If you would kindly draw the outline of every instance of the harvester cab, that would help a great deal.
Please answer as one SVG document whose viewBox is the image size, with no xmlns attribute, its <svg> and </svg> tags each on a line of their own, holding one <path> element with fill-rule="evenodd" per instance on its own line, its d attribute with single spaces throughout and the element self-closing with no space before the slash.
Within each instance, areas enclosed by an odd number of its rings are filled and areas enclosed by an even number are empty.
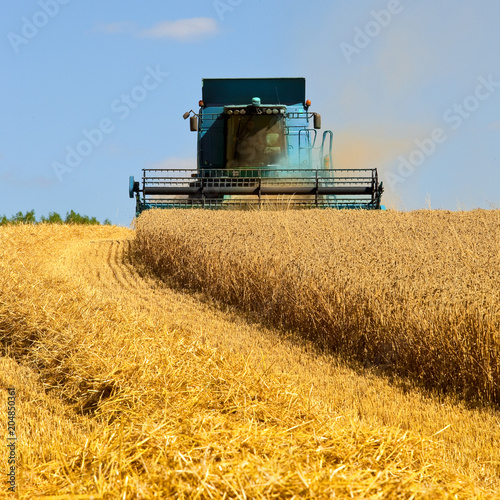
<svg viewBox="0 0 500 500">
<path fill-rule="evenodd" d="M 327 130 L 321 133 L 321 115 L 308 111 L 312 103 L 306 99 L 304 78 L 265 78 L 261 79 L 204 79 L 198 113 L 192 110 L 184 113 L 184 120 L 189 119 L 190 129 L 198 135 L 197 165 L 191 169 L 143 169 L 142 181 L 136 181 L 130 176 L 129 195 L 137 198 L 136 214 L 151 208 L 205 208 L 218 209 L 285 206 L 289 208 L 346 208 L 379 209 L 383 190 L 376 169 L 332 169 L 333 132 Z"/>
</svg>

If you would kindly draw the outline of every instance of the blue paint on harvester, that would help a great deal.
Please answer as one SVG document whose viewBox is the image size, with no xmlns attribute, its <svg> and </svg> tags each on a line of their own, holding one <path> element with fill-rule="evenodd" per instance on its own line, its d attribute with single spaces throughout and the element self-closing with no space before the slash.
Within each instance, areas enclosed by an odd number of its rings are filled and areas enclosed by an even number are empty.
<svg viewBox="0 0 500 500">
<path fill-rule="evenodd" d="M 202 107 L 199 114 L 200 122 L 198 134 L 198 168 L 205 168 L 252 168 L 264 168 L 273 165 L 289 168 L 312 167 L 309 155 L 305 154 L 309 121 L 308 107 L 306 103 L 304 78 L 278 78 L 274 79 L 204 79 L 202 90 Z M 260 130 L 252 136 L 249 127 L 257 120 L 261 122 L 257 126 Z M 299 156 L 299 131 L 301 131 L 302 153 Z M 260 101 L 260 105 L 252 105 L 253 99 Z M 266 144 L 276 138 L 274 146 Z M 270 129 L 273 137 L 266 138 Z"/>
<path fill-rule="evenodd" d="M 149 208 L 243 208 L 271 201 L 275 205 L 303 208 L 348 208 L 381 209 L 380 201 L 383 189 L 375 169 L 332 169 L 333 132 L 327 130 L 320 134 L 321 115 L 309 111 L 311 103 L 306 100 L 305 78 L 253 78 L 249 79 L 203 79 L 202 84 L 202 98 L 199 103 L 199 112 L 185 112 L 184 119 L 190 118 L 190 128 L 198 134 L 197 164 L 191 169 L 143 169 L 142 185 L 130 178 L 129 195 L 137 198 L 137 213 Z"/>
</svg>

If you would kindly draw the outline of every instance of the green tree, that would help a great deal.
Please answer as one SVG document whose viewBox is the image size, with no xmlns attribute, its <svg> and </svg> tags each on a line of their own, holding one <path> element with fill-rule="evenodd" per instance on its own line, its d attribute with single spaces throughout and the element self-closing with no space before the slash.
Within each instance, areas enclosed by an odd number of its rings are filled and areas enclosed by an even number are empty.
<svg viewBox="0 0 500 500">
<path fill-rule="evenodd" d="M 21 224 L 23 223 L 32 224 L 36 223 L 35 209 L 30 211 L 27 211 L 24 215 L 22 211 L 20 211 L 13 216 L 9 221 L 10 222 L 16 224 Z"/>
<path fill-rule="evenodd" d="M 60 215 L 56 212 L 49 212 L 49 216 L 47 218 L 43 216 L 41 218 L 41 222 L 46 223 L 58 224 L 62 224 L 64 222 Z"/>
<path fill-rule="evenodd" d="M 0 225 L 15 224 L 35 224 L 39 222 L 41 223 L 62 224 L 77 224 L 100 225 L 100 223 L 96 217 L 91 217 L 77 213 L 73 210 L 67 212 L 64 220 L 58 212 L 49 212 L 49 217 L 41 216 L 40 221 L 36 221 L 35 210 L 24 212 L 20 211 L 9 218 L 6 215 L 0 216 Z M 111 221 L 107 218 L 103 224 L 106 225 L 111 225 Z"/>
</svg>

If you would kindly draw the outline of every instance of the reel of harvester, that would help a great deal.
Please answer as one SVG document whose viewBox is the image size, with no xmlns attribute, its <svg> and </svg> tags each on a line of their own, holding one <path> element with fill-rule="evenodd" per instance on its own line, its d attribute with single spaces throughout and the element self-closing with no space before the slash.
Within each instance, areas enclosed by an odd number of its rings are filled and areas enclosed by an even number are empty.
<svg viewBox="0 0 500 500">
<path fill-rule="evenodd" d="M 141 181 L 137 181 L 131 176 L 129 183 L 129 194 L 131 198 L 136 197 L 136 213 L 153 208 L 194 208 L 219 209 L 280 208 L 379 209 L 384 186 L 379 182 L 376 169 L 353 170 L 349 169 L 314 170 L 310 169 L 243 169 L 232 171 L 224 169 L 206 169 L 202 171 L 195 169 L 144 169 Z"/>
</svg>

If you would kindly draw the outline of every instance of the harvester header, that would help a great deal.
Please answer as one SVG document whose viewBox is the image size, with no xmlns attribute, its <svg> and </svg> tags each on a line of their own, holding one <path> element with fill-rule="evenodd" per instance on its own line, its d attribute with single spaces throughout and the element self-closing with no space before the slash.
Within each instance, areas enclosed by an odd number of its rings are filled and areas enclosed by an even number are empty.
<svg viewBox="0 0 500 500">
<path fill-rule="evenodd" d="M 376 169 L 332 169 L 333 132 L 327 130 L 320 134 L 321 116 L 317 113 L 308 111 L 312 103 L 306 99 L 305 78 L 263 78 L 259 79 L 204 79 L 198 113 L 192 110 L 185 113 L 183 119 L 190 119 L 190 129 L 198 135 L 197 164 L 191 169 L 143 169 L 142 182 L 130 178 L 129 195 L 137 200 L 137 214 L 148 208 L 210 208 L 214 209 L 260 207 L 267 205 L 272 207 L 284 205 L 291 208 L 350 208 L 379 209 L 383 188 Z"/>
</svg>

